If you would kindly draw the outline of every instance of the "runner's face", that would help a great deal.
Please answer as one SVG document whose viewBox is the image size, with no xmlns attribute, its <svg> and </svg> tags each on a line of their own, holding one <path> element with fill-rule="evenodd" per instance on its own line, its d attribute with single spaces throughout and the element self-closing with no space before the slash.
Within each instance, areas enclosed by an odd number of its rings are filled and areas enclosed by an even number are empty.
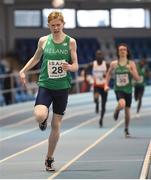
<svg viewBox="0 0 151 180">
<path fill-rule="evenodd" d="M 50 21 L 48 25 L 48 26 L 50 29 L 53 35 L 54 34 L 60 34 L 58 33 L 62 32 L 63 28 L 64 28 L 64 24 L 61 20 L 57 19 L 53 19 L 55 20 Z"/>
<path fill-rule="evenodd" d="M 103 60 L 103 55 L 99 50 L 96 54 L 96 59 L 99 65 L 100 64 L 101 64 Z"/>
<path fill-rule="evenodd" d="M 120 57 L 127 57 L 128 52 L 127 51 L 127 47 L 123 46 L 119 46 L 118 48 L 118 52 Z"/>
</svg>

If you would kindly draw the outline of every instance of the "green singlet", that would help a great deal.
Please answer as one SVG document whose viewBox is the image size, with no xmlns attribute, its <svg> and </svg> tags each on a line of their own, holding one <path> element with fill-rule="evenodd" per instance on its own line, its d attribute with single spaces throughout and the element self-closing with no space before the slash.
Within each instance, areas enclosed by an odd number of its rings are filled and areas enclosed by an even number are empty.
<svg viewBox="0 0 151 180">
<path fill-rule="evenodd" d="M 143 68 L 139 65 L 141 64 L 136 64 L 137 70 L 140 77 L 140 80 L 138 81 L 134 81 L 134 85 L 137 86 L 143 86 L 141 87 L 145 86 L 145 68 Z"/>
<path fill-rule="evenodd" d="M 64 41 L 60 43 L 55 43 L 53 40 L 52 35 L 49 35 L 47 40 L 46 45 L 44 49 L 43 56 L 43 60 L 39 77 L 38 84 L 41 87 L 43 87 L 54 90 L 65 89 L 72 87 L 71 86 L 71 76 L 70 72 L 68 72 L 64 71 L 62 67 L 62 63 L 67 62 L 69 63 L 71 60 L 70 45 L 69 47 L 70 41 L 70 37 L 66 35 Z"/>
<path fill-rule="evenodd" d="M 128 61 L 126 65 L 123 66 L 118 63 L 118 64 L 115 70 L 115 81 L 114 90 L 117 91 L 121 91 L 127 93 L 132 93 L 132 84 L 131 80 L 132 78 L 130 74 L 129 69 L 125 66 L 130 62 Z"/>
</svg>

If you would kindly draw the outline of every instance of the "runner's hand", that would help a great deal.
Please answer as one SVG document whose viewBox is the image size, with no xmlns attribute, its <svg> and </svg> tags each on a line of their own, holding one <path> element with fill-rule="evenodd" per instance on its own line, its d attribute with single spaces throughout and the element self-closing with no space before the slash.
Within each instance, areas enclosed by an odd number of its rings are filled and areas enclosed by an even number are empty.
<svg viewBox="0 0 151 180">
<path fill-rule="evenodd" d="M 19 74 L 20 80 L 23 85 L 26 85 L 26 77 L 25 73 L 20 71 Z"/>
<path fill-rule="evenodd" d="M 71 65 L 69 63 L 65 62 L 64 62 L 62 66 L 64 71 L 70 71 L 71 69 Z"/>
<path fill-rule="evenodd" d="M 105 84 L 104 89 L 104 91 L 108 91 L 110 89 L 108 85 Z"/>
<path fill-rule="evenodd" d="M 131 74 L 133 71 L 133 69 L 130 64 L 128 64 L 126 66 L 129 70 Z"/>
</svg>

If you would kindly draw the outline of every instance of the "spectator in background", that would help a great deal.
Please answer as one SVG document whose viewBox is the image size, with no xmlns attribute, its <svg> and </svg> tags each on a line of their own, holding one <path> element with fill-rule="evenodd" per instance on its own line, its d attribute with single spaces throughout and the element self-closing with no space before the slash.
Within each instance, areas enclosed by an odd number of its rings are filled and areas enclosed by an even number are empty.
<svg viewBox="0 0 151 180">
<path fill-rule="evenodd" d="M 3 59 L 0 59 L 0 75 L 5 75 L 5 66 L 3 62 Z M 0 89 L 2 90 L 4 85 L 4 81 L 3 78 L 0 78 Z"/>
<path fill-rule="evenodd" d="M 0 106 L 5 105 L 4 98 L 2 91 L 4 88 L 4 77 L 3 77 L 5 74 L 5 67 L 3 63 L 3 59 L 1 57 L 0 62 L 0 77 L 1 75 L 0 80 Z"/>
<path fill-rule="evenodd" d="M 5 76 L 3 80 L 3 91 L 4 89 L 3 95 L 5 102 L 6 105 L 8 105 L 12 103 L 12 99 L 11 84 L 11 78 L 10 74 L 12 73 L 10 62 L 8 58 L 7 59 L 7 55 L 6 58 L 5 56 L 1 63 L 3 64 L 4 68 Z"/>
<path fill-rule="evenodd" d="M 91 76 L 86 73 L 85 69 L 81 69 L 80 74 L 79 78 L 78 76 L 78 81 L 80 84 L 80 93 L 89 92 L 91 88 L 91 82 L 90 84 Z"/>
</svg>

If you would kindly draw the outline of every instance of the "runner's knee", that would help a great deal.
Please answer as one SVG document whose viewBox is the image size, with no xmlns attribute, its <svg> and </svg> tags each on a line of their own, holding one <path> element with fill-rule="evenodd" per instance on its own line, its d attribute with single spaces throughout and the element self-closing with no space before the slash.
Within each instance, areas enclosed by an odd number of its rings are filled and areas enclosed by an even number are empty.
<svg viewBox="0 0 151 180">
<path fill-rule="evenodd" d="M 41 123 L 42 122 L 47 118 L 48 114 L 47 110 L 40 108 L 42 109 L 36 108 L 34 110 L 34 114 L 36 118 L 37 121 Z"/>
<path fill-rule="evenodd" d="M 122 109 L 125 108 L 126 103 L 124 99 L 120 99 L 119 102 L 120 109 L 121 107 Z"/>
</svg>

